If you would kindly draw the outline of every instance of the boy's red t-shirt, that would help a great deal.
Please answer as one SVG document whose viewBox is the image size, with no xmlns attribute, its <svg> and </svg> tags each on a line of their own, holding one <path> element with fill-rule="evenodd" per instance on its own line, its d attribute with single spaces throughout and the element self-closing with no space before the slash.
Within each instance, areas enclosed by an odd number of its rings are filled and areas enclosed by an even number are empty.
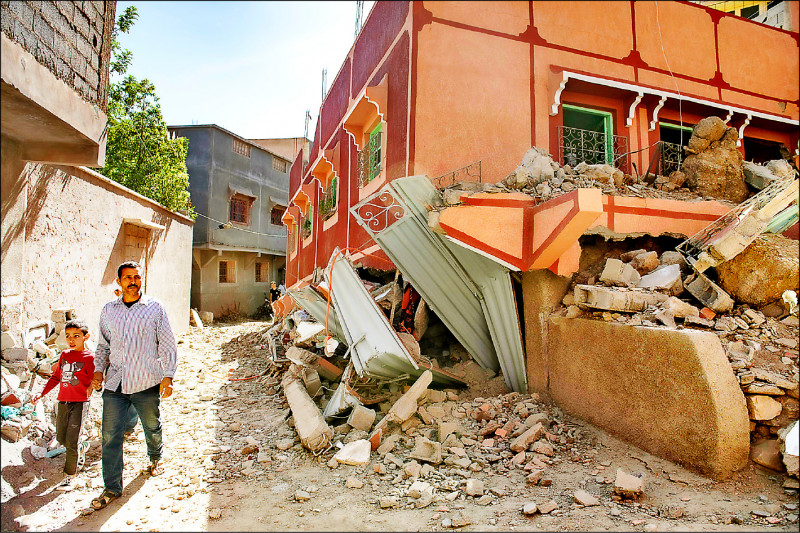
<svg viewBox="0 0 800 533">
<path fill-rule="evenodd" d="M 77 351 L 71 350 L 65 350 L 61 355 L 54 371 L 43 390 L 41 396 L 45 395 L 60 382 L 58 401 L 77 402 L 83 402 L 88 400 L 90 393 L 89 386 L 92 380 L 94 372 L 94 353 L 90 350 Z"/>
</svg>

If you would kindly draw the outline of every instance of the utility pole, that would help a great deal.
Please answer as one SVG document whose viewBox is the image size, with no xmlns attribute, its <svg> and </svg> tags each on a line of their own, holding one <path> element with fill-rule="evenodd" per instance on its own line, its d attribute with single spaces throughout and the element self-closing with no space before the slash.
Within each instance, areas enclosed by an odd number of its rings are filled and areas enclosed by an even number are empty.
<svg viewBox="0 0 800 533">
<path fill-rule="evenodd" d="M 311 119 L 310 110 L 308 109 L 306 110 L 305 121 L 304 138 L 307 139 L 308 137 L 308 133 L 309 123 Z"/>
<path fill-rule="evenodd" d="M 322 100 L 324 100 L 326 92 L 327 72 L 327 68 L 323 68 L 322 73 Z"/>
<path fill-rule="evenodd" d="M 354 40 L 356 39 L 360 31 L 361 27 L 363 23 L 363 4 L 364 4 L 363 0 L 356 0 L 356 15 L 354 36 Z"/>
</svg>

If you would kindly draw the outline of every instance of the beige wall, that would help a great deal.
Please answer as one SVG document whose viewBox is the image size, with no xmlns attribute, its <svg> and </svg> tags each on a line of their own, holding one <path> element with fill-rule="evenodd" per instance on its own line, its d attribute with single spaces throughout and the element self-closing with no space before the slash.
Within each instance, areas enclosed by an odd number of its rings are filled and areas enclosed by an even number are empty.
<svg viewBox="0 0 800 533">
<path fill-rule="evenodd" d="M 62 307 L 74 308 L 80 317 L 86 320 L 96 339 L 99 314 L 104 304 L 113 298 L 117 266 L 124 260 L 135 259 L 145 264 L 146 274 L 145 292 L 164 302 L 174 332 L 186 331 L 189 323 L 189 297 L 190 293 L 192 221 L 161 206 L 85 168 L 27 163 L 18 180 L 27 184 L 27 204 L 22 222 L 3 217 L 4 252 L 6 247 L 6 227 L 20 226 L 20 231 L 12 237 L 24 243 L 20 284 L 21 290 L 21 327 L 44 318 L 49 321 L 52 309 Z M 129 224 L 123 223 L 124 218 L 139 219 L 164 226 L 164 230 L 152 229 L 146 239 L 126 239 L 126 234 L 136 234 Z M 5 298 L 6 272 L 4 263 L 3 280 Z M 132 248 L 137 241 L 145 247 Z"/>
<path fill-rule="evenodd" d="M 237 305 L 242 314 L 251 315 L 255 313 L 258 307 L 264 303 L 265 294 L 269 289 L 269 282 L 273 280 L 281 284 L 277 269 L 285 265 L 285 257 L 263 254 L 258 258 L 256 252 L 230 251 L 222 251 L 202 249 L 194 249 L 193 257 L 192 307 L 211 312 L 217 317 L 227 308 L 232 308 Z M 219 283 L 220 261 L 234 261 L 236 269 L 235 282 Z M 266 281 L 257 283 L 255 279 L 255 262 L 267 263 Z"/>
</svg>

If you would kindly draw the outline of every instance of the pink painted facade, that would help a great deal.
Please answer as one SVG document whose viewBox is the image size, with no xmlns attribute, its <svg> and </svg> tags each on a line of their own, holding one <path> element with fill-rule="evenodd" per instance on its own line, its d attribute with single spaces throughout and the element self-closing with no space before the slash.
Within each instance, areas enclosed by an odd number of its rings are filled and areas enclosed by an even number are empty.
<svg viewBox="0 0 800 533">
<path fill-rule="evenodd" d="M 653 145 L 663 138 L 664 127 L 691 127 L 701 118 L 715 114 L 740 131 L 745 159 L 759 158 L 764 148 L 782 145 L 798 160 L 798 33 L 777 29 L 688 2 L 377 2 L 336 76 L 321 107 L 310 155 L 299 154 L 291 170 L 289 198 L 291 206 L 283 220 L 289 228 L 286 276 L 288 286 L 308 283 L 316 267 L 325 265 L 335 247 L 347 248 L 357 263 L 385 270 L 392 264 L 350 215 L 348 209 L 389 181 L 405 176 L 425 174 L 432 179 L 480 160 L 482 181 L 497 182 L 515 169 L 525 151 L 533 145 L 548 149 L 555 159 L 562 159 L 565 108 L 588 110 L 607 116 L 609 132 L 630 152 L 624 164 L 643 173 L 653 158 Z M 377 128 L 380 132 L 379 171 L 369 183 L 358 183 L 359 160 Z M 627 227 L 626 210 L 646 207 L 621 205 L 629 199 L 605 198 L 598 223 Z M 557 247 L 539 253 L 539 262 L 546 261 Z"/>
</svg>

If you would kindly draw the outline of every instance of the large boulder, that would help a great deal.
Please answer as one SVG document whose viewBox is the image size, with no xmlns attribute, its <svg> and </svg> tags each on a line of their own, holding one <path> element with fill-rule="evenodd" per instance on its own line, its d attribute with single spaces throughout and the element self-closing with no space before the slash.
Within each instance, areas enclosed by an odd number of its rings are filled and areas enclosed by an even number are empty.
<svg viewBox="0 0 800 533">
<path fill-rule="evenodd" d="M 709 117 L 702 120 L 695 126 L 686 151 L 689 155 L 685 159 L 681 169 L 686 177 L 686 185 L 700 194 L 739 203 L 749 196 L 743 170 L 743 157 L 736 147 L 738 136 L 736 129 L 727 127 L 718 117 Z"/>
<path fill-rule="evenodd" d="M 755 239 L 746 249 L 732 259 L 723 263 L 716 268 L 719 278 L 719 285 L 737 301 L 758 307 L 781 301 L 783 292 L 787 290 L 798 291 L 800 283 L 800 261 L 798 257 L 800 246 L 797 241 L 775 234 L 763 234 Z"/>
</svg>

